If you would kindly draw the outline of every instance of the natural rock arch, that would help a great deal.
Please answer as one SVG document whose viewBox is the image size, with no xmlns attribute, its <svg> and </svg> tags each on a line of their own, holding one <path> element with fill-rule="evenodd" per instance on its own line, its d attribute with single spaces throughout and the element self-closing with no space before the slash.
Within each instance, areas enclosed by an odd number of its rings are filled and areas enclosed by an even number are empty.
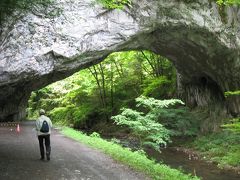
<svg viewBox="0 0 240 180">
<path fill-rule="evenodd" d="M 226 101 L 223 92 L 238 90 L 240 86 L 240 65 L 239 52 L 240 48 L 239 33 L 239 7 L 227 7 L 220 11 L 218 6 L 210 0 L 196 0 L 192 2 L 186 2 L 179 0 L 135 0 L 131 8 L 126 8 L 122 10 L 105 10 L 100 5 L 84 0 L 79 1 L 61 0 L 56 0 L 57 6 L 62 9 L 61 15 L 53 18 L 46 17 L 41 13 L 30 13 L 16 23 L 13 28 L 9 28 L 11 23 L 7 23 L 1 28 L 0 45 L 0 120 L 18 120 L 24 118 L 26 105 L 31 92 L 48 84 L 68 76 L 76 71 L 101 61 L 111 52 L 136 49 L 146 49 L 165 56 L 175 64 L 178 72 L 178 80 L 179 94 L 186 100 L 187 104 L 193 107 L 198 106 L 212 106 L 213 111 L 226 109 Z M 240 99 L 235 98 L 228 102 L 229 111 L 236 114 L 240 114 Z"/>
</svg>

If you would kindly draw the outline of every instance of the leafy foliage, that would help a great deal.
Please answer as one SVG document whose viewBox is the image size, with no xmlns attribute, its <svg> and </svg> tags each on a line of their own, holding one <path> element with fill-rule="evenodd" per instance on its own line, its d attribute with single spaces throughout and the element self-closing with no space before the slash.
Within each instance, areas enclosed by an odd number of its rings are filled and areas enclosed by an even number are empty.
<svg viewBox="0 0 240 180">
<path fill-rule="evenodd" d="M 137 98 L 136 97 L 137 107 L 142 106 L 149 109 L 150 111 L 154 111 L 158 109 L 159 108 L 167 108 L 174 105 L 179 104 L 185 105 L 184 104 L 181 100 L 177 99 L 163 100 L 159 100 L 152 98 L 148 98 L 144 96 L 141 96 Z"/>
<path fill-rule="evenodd" d="M 173 65 L 165 59 L 161 63 L 161 73 L 154 73 L 148 61 L 151 61 L 150 57 L 154 58 L 155 61 L 164 59 L 148 51 L 144 51 L 144 55 L 138 51 L 130 51 L 128 52 L 114 53 L 107 57 L 105 61 L 97 65 L 81 71 L 66 79 L 55 83 L 40 90 L 34 92 L 29 100 L 29 118 L 36 118 L 38 109 L 43 108 L 48 111 L 52 119 L 56 122 L 61 122 L 65 124 L 73 124 L 74 127 L 81 128 L 90 127 L 98 121 L 106 122 L 109 121 L 111 116 L 119 113 L 121 107 L 135 107 L 135 98 L 142 94 L 145 88 L 147 89 L 148 95 L 151 96 L 155 93 L 157 94 L 157 89 L 160 87 L 164 87 L 162 98 L 166 97 L 165 93 L 174 94 L 171 85 L 175 86 L 175 83 L 170 83 L 165 87 L 165 81 L 170 82 L 170 80 L 174 75 Z M 155 81 L 159 81 L 158 85 L 147 88 Z M 161 76 L 153 78 L 153 74 L 159 74 Z M 148 60 L 144 57 L 148 57 Z"/>
<path fill-rule="evenodd" d="M 159 145 L 163 145 L 166 146 L 168 141 L 169 143 L 170 141 L 170 131 L 166 129 L 163 125 L 156 121 L 159 117 L 157 112 L 159 108 L 167 108 L 174 105 L 178 103 L 183 104 L 183 102 L 179 100 L 175 99 L 169 100 L 157 100 L 153 98 L 147 98 L 143 96 L 140 97 L 136 98 L 137 103 L 137 107 L 141 106 L 148 109 L 149 110 L 147 113 L 139 112 L 135 110 L 125 108 L 123 109 L 121 114 L 112 117 L 112 118 L 117 124 L 118 125 L 124 125 L 129 127 L 133 132 L 135 136 L 137 136 L 140 142 L 141 146 L 146 145 L 147 145 L 159 151 Z"/>
<path fill-rule="evenodd" d="M 240 134 L 233 133 L 230 131 L 221 131 L 221 132 L 201 137 L 196 140 L 193 145 L 195 149 L 200 150 L 203 154 L 203 155 L 207 157 L 211 160 L 217 162 L 219 167 L 223 167 L 226 165 L 236 166 L 240 167 Z"/>
<path fill-rule="evenodd" d="M 98 2 L 102 4 L 105 8 L 110 9 L 123 9 L 124 6 L 131 6 L 131 0 L 95 0 Z"/>
<path fill-rule="evenodd" d="M 91 137 L 100 138 L 100 134 L 96 132 L 94 132 L 89 136 Z"/>
<path fill-rule="evenodd" d="M 239 133 L 240 135 L 240 118 L 235 118 L 229 121 L 231 122 L 223 125 L 222 126 L 223 128 L 230 131 L 235 133 Z"/>
<path fill-rule="evenodd" d="M 199 119 L 192 114 L 188 108 L 180 106 L 185 104 L 180 100 L 176 99 L 164 100 L 159 100 L 152 98 L 147 98 L 143 96 L 142 96 L 136 99 L 137 103 L 137 107 L 143 106 L 141 107 L 147 108 L 147 112 L 151 112 L 151 114 L 155 117 L 155 121 L 160 123 L 164 125 L 167 129 L 171 130 L 171 135 L 182 136 L 189 136 L 196 135 L 199 130 L 199 123 L 200 119 Z"/>
<path fill-rule="evenodd" d="M 112 118 L 117 124 L 118 125 L 125 125 L 132 129 L 135 136 L 137 136 L 140 142 L 141 148 L 143 145 L 147 145 L 159 151 L 159 145 L 162 144 L 166 147 L 166 142 L 170 140 L 169 134 L 168 130 L 164 128 L 161 124 L 155 122 L 151 119 L 148 119 L 148 117 L 145 117 L 140 113 L 131 109 L 123 109 L 123 111 L 120 115 L 114 116 Z"/>
<path fill-rule="evenodd" d="M 61 124 L 68 125 L 72 124 L 75 128 L 78 128 L 82 126 L 84 127 L 87 120 L 93 110 L 89 107 L 86 105 L 84 105 L 76 107 L 72 105 L 69 105 L 65 107 L 57 107 L 50 111 L 50 117 L 55 121 L 53 122 L 57 122 Z"/>
<path fill-rule="evenodd" d="M 240 96 L 240 91 L 228 91 L 224 93 L 225 97 L 236 96 Z"/>
<path fill-rule="evenodd" d="M 110 9 L 123 9 L 124 6 L 128 6 L 131 7 L 131 0 L 95 0 L 98 2 L 102 4 L 105 8 Z M 216 4 L 223 5 L 231 5 L 235 4 L 240 5 L 240 0 L 214 0 L 218 3 Z M 191 2 L 191 0 L 190 0 L 186 0 L 184 1 Z"/>
<path fill-rule="evenodd" d="M 166 77 L 166 76 L 162 76 L 157 78 L 151 79 L 149 79 L 144 82 L 145 86 L 145 87 L 143 90 L 143 95 L 146 96 L 155 98 L 159 99 L 164 98 L 169 98 L 173 97 L 175 92 L 176 92 L 175 81 L 176 80 L 171 80 Z"/>
<path fill-rule="evenodd" d="M 217 0 L 217 3 L 221 5 L 227 5 L 238 4 L 239 5 L 240 4 L 240 0 Z"/>
<path fill-rule="evenodd" d="M 200 121 L 199 117 L 192 112 L 191 112 L 189 108 L 185 107 L 179 107 L 175 108 L 170 108 L 164 109 L 166 108 L 160 109 L 158 111 L 158 116 L 161 118 L 157 121 L 160 121 L 165 127 L 171 131 L 171 135 L 174 136 L 195 136 L 199 133 Z"/>
</svg>

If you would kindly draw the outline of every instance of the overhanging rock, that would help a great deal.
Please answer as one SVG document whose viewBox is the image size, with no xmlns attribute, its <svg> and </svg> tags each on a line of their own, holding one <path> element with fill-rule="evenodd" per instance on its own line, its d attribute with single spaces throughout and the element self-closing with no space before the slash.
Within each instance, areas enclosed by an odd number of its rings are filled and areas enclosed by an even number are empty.
<svg viewBox="0 0 240 180">
<path fill-rule="evenodd" d="M 170 59 L 175 65 L 181 77 L 179 81 L 181 85 L 180 92 L 190 106 L 207 106 L 212 103 L 224 109 L 226 103 L 222 92 L 238 90 L 240 86 L 240 61 L 239 53 L 240 47 L 239 34 L 239 7 L 227 7 L 220 11 L 218 6 L 210 0 L 197 0 L 191 3 L 177 0 L 138 0 L 133 2 L 132 7 L 121 10 L 107 10 L 92 1 L 86 0 L 75 1 L 69 0 L 56 0 L 56 4 L 62 11 L 59 16 L 50 18 L 39 12 L 29 13 L 11 26 L 12 18 L 1 28 L 0 45 L 0 120 L 17 120 L 25 118 L 25 108 L 31 91 L 35 90 L 55 81 L 66 77 L 80 69 L 90 66 L 101 61 L 111 52 L 136 49 L 146 49 L 162 55 Z M 236 114 L 240 113 L 239 100 L 232 100 L 229 111 Z"/>
</svg>

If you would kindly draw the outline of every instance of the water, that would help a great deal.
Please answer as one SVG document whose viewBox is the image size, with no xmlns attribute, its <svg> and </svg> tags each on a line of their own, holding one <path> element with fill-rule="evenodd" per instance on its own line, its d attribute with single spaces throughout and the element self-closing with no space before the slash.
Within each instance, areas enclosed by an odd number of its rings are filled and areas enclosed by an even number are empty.
<svg viewBox="0 0 240 180">
<path fill-rule="evenodd" d="M 177 169 L 181 169 L 185 172 L 190 173 L 194 175 L 196 174 L 199 177 L 204 180 L 240 180 L 240 174 L 239 174 L 232 170 L 224 170 L 220 169 L 215 165 L 201 160 L 195 159 L 191 155 L 191 157 L 186 153 L 177 150 L 173 148 L 168 148 L 163 150 L 162 149 L 162 153 L 157 152 L 153 150 L 147 150 L 147 154 L 155 159 L 159 162 L 163 162 L 163 163 L 168 165 L 173 168 Z"/>
<path fill-rule="evenodd" d="M 177 151 L 176 148 L 168 148 L 166 149 L 162 149 L 160 153 L 152 149 L 147 149 L 146 151 L 148 155 L 149 158 L 153 158 L 158 162 L 162 162 L 167 165 L 168 165 L 173 168 L 177 169 L 181 169 L 182 171 L 186 173 L 190 173 L 199 177 L 203 180 L 240 180 L 240 174 L 239 174 L 233 170 L 225 170 L 218 168 L 215 164 L 209 163 L 205 161 L 197 159 L 192 156 L 190 158 L 188 154 L 181 151 Z M 124 138 L 118 138 L 120 144 L 125 147 L 129 147 L 134 150 L 137 150 L 139 146 L 138 142 L 134 140 L 132 141 L 128 139 Z M 107 136 L 104 136 L 104 139 L 109 140 L 114 137 Z"/>
</svg>

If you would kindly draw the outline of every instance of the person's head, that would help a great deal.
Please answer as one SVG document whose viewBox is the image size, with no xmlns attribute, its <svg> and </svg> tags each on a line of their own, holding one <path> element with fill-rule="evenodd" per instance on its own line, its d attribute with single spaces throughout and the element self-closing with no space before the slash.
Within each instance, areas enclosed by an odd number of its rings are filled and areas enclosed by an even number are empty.
<svg viewBox="0 0 240 180">
<path fill-rule="evenodd" d="M 45 110 L 44 109 L 40 109 L 39 112 L 40 115 L 45 115 Z"/>
</svg>

